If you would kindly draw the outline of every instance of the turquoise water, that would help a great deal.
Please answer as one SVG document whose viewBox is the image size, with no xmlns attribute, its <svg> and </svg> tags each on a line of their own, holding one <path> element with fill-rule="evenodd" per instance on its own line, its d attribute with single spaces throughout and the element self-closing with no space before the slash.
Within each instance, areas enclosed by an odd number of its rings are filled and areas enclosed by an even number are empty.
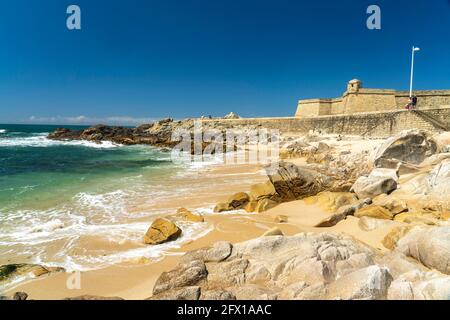
<svg viewBox="0 0 450 320">
<path fill-rule="evenodd" d="M 150 146 L 123 146 L 105 142 L 100 144 L 84 141 L 53 141 L 45 138 L 56 126 L 0 125 L 0 265 L 11 263 L 36 263 L 51 266 L 60 266 L 70 270 L 88 270 L 97 269 L 120 263 L 129 264 L 138 261 L 157 261 L 185 243 L 200 238 L 211 230 L 212 226 L 207 223 L 193 223 L 175 220 L 183 231 L 181 237 L 174 241 L 151 247 L 143 243 L 143 236 L 155 218 L 175 213 L 180 206 L 201 214 L 213 214 L 213 207 L 218 202 L 217 194 L 229 194 L 231 190 L 242 190 L 252 183 L 261 181 L 260 173 L 253 171 L 244 174 L 220 173 L 205 168 L 219 163 L 215 158 L 210 162 L 175 164 L 171 161 L 170 153 L 164 153 Z M 4 289 L 0 283 L 0 292 Z"/>
<path fill-rule="evenodd" d="M 119 147 L 109 143 L 98 144 L 80 141 L 64 142 L 47 140 L 46 135 L 57 127 L 53 126 L 7 125 L 0 125 L 0 212 L 5 212 L 40 208 L 44 210 L 69 199 L 81 192 L 104 192 L 117 189 L 120 179 L 144 172 L 148 174 L 162 175 L 167 170 L 173 169 L 167 156 L 149 147 Z"/>
<path fill-rule="evenodd" d="M 82 270 L 100 268 L 129 259 L 144 257 L 157 259 L 164 250 L 180 244 L 176 242 L 156 247 L 145 246 L 142 242 L 143 235 L 156 215 L 166 214 L 175 210 L 177 205 L 173 198 L 189 191 L 189 184 L 183 186 L 183 174 L 188 168 L 174 165 L 170 159 L 170 154 L 161 152 L 149 146 L 121 146 L 106 142 L 100 144 L 84 141 L 51 141 L 45 137 L 57 127 L 52 126 L 0 125 L 0 264 L 13 263 L 38 263 L 65 267 L 70 270 Z M 184 226 L 184 241 L 192 234 L 200 234 L 205 226 Z"/>
</svg>

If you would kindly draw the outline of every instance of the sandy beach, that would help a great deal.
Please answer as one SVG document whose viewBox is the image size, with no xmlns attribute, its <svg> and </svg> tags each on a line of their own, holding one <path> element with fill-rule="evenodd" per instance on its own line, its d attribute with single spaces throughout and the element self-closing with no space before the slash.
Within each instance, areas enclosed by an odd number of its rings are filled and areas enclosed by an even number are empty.
<svg viewBox="0 0 450 320">
<path fill-rule="evenodd" d="M 154 284 L 162 272 L 167 271 L 175 267 L 184 253 L 193 250 L 209 246 L 218 241 L 228 241 L 233 244 L 259 237 L 268 230 L 275 227 L 279 228 L 285 235 L 294 235 L 300 232 L 324 232 L 323 228 L 313 227 L 323 219 L 330 216 L 330 212 L 316 205 L 303 200 L 298 200 L 281 204 L 265 212 L 259 213 L 247 213 L 243 210 L 239 210 L 239 214 L 227 213 L 210 214 L 204 215 L 205 222 L 209 227 L 210 232 L 199 238 L 184 243 L 178 248 L 167 250 L 157 262 L 144 258 L 136 258 L 131 261 L 96 270 L 80 272 L 80 289 L 69 289 L 66 282 L 73 278 L 73 273 L 55 273 L 28 280 L 8 290 L 7 295 L 19 291 L 27 292 L 31 299 L 60 299 L 85 295 L 89 295 L 109 297 L 121 297 L 125 299 L 143 299 L 151 297 Z M 184 198 L 181 203 L 176 199 L 174 203 L 160 202 L 157 207 L 184 207 L 191 208 L 200 207 L 205 203 L 225 201 L 232 194 L 238 190 L 248 192 L 252 184 L 268 181 L 260 165 L 230 165 L 222 164 L 213 166 L 208 166 L 195 173 L 196 183 L 208 184 L 210 180 L 219 181 L 226 181 L 232 177 L 245 177 L 241 183 L 234 181 L 233 185 L 223 184 L 213 190 L 208 190 L 188 199 Z M 351 217 L 342 223 L 326 230 L 327 232 L 346 233 L 382 252 L 386 250 L 380 242 L 392 227 L 382 228 L 367 232 L 362 230 L 358 227 L 358 219 Z M 108 243 L 94 239 L 84 242 L 85 247 L 107 246 Z M 288 223 L 276 223 L 275 218 L 280 215 L 288 216 Z M 288 159 L 295 164 L 304 164 L 306 159 L 302 157 Z M 143 210 L 140 204 L 134 210 Z"/>
</svg>

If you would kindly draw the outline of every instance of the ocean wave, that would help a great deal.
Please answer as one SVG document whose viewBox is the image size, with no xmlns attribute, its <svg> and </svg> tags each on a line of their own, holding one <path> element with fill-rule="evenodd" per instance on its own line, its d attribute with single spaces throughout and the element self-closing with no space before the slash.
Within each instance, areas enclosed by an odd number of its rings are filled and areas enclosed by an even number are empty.
<svg viewBox="0 0 450 320">
<path fill-rule="evenodd" d="M 47 138 L 47 133 L 37 134 L 27 137 L 12 137 L 4 138 L 0 139 L 0 147 L 37 147 L 60 146 L 81 146 L 93 148 L 113 148 L 121 146 L 120 144 L 116 144 L 108 141 L 102 141 L 101 143 L 97 143 L 89 141 L 81 140 L 74 140 L 68 141 L 52 140 Z"/>
<path fill-rule="evenodd" d="M 6 133 L 8 131 L 5 129 L 0 129 L 0 134 Z"/>
<path fill-rule="evenodd" d="M 0 244 L 4 254 L 6 248 L 12 248 L 16 251 L 19 246 L 27 249 L 15 254 L 16 259 L 27 259 L 32 256 L 30 263 L 64 267 L 68 271 L 85 271 L 105 268 L 114 264 L 129 262 L 158 261 L 172 249 L 179 248 L 187 242 L 192 241 L 204 236 L 212 230 L 212 226 L 206 223 L 191 223 L 183 221 L 176 222 L 184 232 L 177 240 L 155 246 L 150 246 L 142 243 L 142 238 L 152 221 L 159 215 L 154 215 L 143 221 L 131 221 L 124 223 L 103 222 L 95 225 L 89 218 L 76 214 L 72 211 L 51 210 L 47 211 L 29 211 L 17 212 L 16 219 L 11 219 L 14 215 L 10 213 L 8 225 L 1 221 L 3 231 L 0 237 Z M 98 246 L 103 243 L 108 244 L 104 250 Z M 49 246 L 53 249 L 48 251 Z"/>
</svg>

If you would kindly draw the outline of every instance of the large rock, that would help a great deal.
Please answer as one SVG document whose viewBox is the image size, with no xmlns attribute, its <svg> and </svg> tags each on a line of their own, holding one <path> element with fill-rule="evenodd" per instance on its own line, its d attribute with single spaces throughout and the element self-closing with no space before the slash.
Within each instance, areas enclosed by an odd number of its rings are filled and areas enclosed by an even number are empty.
<svg viewBox="0 0 450 320">
<path fill-rule="evenodd" d="M 273 196 L 276 192 L 274 187 L 270 181 L 268 181 L 264 183 L 260 183 L 252 185 L 250 189 L 250 199 L 253 201 L 257 201 L 265 198 L 269 198 Z"/>
<path fill-rule="evenodd" d="M 438 197 L 439 198 L 448 200 L 448 196 L 450 193 L 450 159 L 446 159 L 442 161 L 442 162 L 435 166 L 427 178 L 427 182 L 430 193 Z"/>
<path fill-rule="evenodd" d="M 0 283 L 16 277 L 29 276 L 33 277 L 37 277 L 48 274 L 54 272 L 64 272 L 66 269 L 59 267 L 51 267 L 34 264 L 9 264 L 5 265 L 0 265 Z"/>
<path fill-rule="evenodd" d="M 394 214 L 388 210 L 383 207 L 374 205 L 370 205 L 357 210 L 354 215 L 359 218 L 364 217 L 369 217 L 379 219 L 386 219 L 391 220 L 394 218 Z"/>
<path fill-rule="evenodd" d="M 374 161 L 375 167 L 386 168 L 398 168 L 399 164 L 403 163 L 418 164 L 422 162 L 428 157 L 436 153 L 437 151 L 437 143 L 428 132 L 421 130 L 408 130 L 388 139 L 380 146 L 375 155 Z"/>
<path fill-rule="evenodd" d="M 354 194 L 349 192 L 334 192 L 324 191 L 312 197 L 305 198 L 304 200 L 306 204 L 314 204 L 318 206 L 325 211 L 334 212 L 340 208 L 344 206 L 349 206 L 359 201 Z"/>
<path fill-rule="evenodd" d="M 153 299 L 258 299 L 387 299 L 441 299 L 450 297 L 450 277 L 437 271 L 431 270 L 404 254 L 408 250 L 417 245 L 416 240 L 429 234 L 428 245 L 419 245 L 418 249 L 428 267 L 446 271 L 447 258 L 446 245 L 448 241 L 447 233 L 442 231 L 431 233 L 427 231 L 438 228 L 415 227 L 400 239 L 396 249 L 387 253 L 381 253 L 348 236 L 331 233 L 302 233 L 292 236 L 277 236 L 261 237 L 232 245 L 222 242 L 214 246 L 187 253 L 174 270 L 162 274 L 155 284 Z M 413 237 L 411 236 L 415 231 L 419 232 Z"/>
<path fill-rule="evenodd" d="M 281 162 L 278 164 L 278 168 L 274 173 L 271 169 L 267 171 L 268 176 L 278 195 L 281 201 L 290 201 L 315 195 L 324 190 L 330 189 L 334 181 L 331 177 L 325 175 L 313 170 L 297 166 L 294 164 L 286 162 Z"/>
<path fill-rule="evenodd" d="M 372 200 L 369 198 L 366 199 L 357 201 L 355 204 L 351 204 L 340 207 L 337 212 L 323 219 L 317 224 L 316 223 L 315 227 L 331 227 L 335 225 L 342 220 L 346 219 L 346 217 L 350 215 L 354 215 L 356 211 L 372 203 Z"/>
<path fill-rule="evenodd" d="M 189 286 L 187 287 L 177 288 L 165 291 L 158 294 L 156 294 L 146 300 L 199 300 L 201 294 L 201 290 L 200 287 L 196 286 Z"/>
<path fill-rule="evenodd" d="M 410 226 L 398 226 L 394 228 L 383 238 L 382 242 L 383 246 L 391 250 L 393 250 L 396 246 L 398 241 L 410 231 L 412 227 Z"/>
<path fill-rule="evenodd" d="M 177 211 L 177 215 L 181 217 L 184 220 L 192 222 L 204 222 L 204 220 L 203 216 L 199 214 L 195 214 L 185 208 L 179 208 Z"/>
<path fill-rule="evenodd" d="M 391 195 L 382 194 L 373 199 L 373 204 L 376 205 L 381 206 L 385 208 L 394 214 L 399 214 L 408 211 L 408 207 L 407 202 L 401 199 L 399 199 Z"/>
<path fill-rule="evenodd" d="M 348 237 L 332 234 L 302 233 L 294 236 L 271 236 L 258 238 L 234 245 L 231 254 L 224 259 L 228 250 L 215 261 L 206 260 L 207 253 L 213 248 L 201 249 L 187 254 L 175 269 L 160 276 L 154 290 L 155 298 L 170 296 L 174 297 L 174 290 L 198 285 L 205 294 L 205 298 L 216 298 L 222 296 L 227 298 L 248 299 L 275 299 L 279 296 L 295 295 L 298 299 L 327 298 L 328 286 L 339 278 L 339 272 L 351 273 L 373 263 L 374 251 Z M 304 282 L 305 284 L 295 287 L 294 283 Z"/>
<path fill-rule="evenodd" d="M 204 262 L 200 260 L 194 260 L 192 261 L 188 261 L 181 264 L 175 269 L 171 271 L 162 273 L 157 280 L 153 289 L 153 295 L 155 295 L 172 289 L 185 287 L 188 286 L 193 286 L 197 285 L 200 281 L 206 278 L 207 274 L 207 270 Z"/>
<path fill-rule="evenodd" d="M 394 170 L 378 168 L 372 171 L 368 177 L 363 176 L 358 178 L 353 185 L 351 190 L 361 199 L 368 198 L 373 198 L 379 195 L 384 194 L 389 194 L 397 188 L 397 184 L 398 178 Z"/>
<path fill-rule="evenodd" d="M 214 211 L 215 212 L 219 213 L 220 212 L 233 210 L 244 209 L 249 202 L 250 198 L 248 194 L 244 192 L 239 192 L 234 194 L 230 197 L 228 199 L 226 202 L 220 203 L 215 206 Z"/>
<path fill-rule="evenodd" d="M 144 237 L 144 243 L 153 245 L 158 244 L 177 239 L 181 235 L 182 231 L 176 224 L 171 221 L 163 218 L 159 218 L 155 220 L 147 231 Z"/>
<path fill-rule="evenodd" d="M 450 300 L 450 277 L 445 277 L 435 272 L 411 271 L 413 272 L 406 273 L 391 283 L 388 292 L 388 299 L 393 300 Z"/>
<path fill-rule="evenodd" d="M 397 250 L 416 259 L 424 265 L 430 268 L 436 269 L 445 274 L 450 274 L 450 226 L 430 227 L 423 226 L 425 227 L 414 227 L 404 236 L 397 241 Z"/>
<path fill-rule="evenodd" d="M 341 277 L 329 286 L 329 298 L 336 299 L 338 298 L 346 300 L 355 299 L 368 299 L 372 300 L 385 299 L 391 282 L 392 278 L 387 268 L 383 268 L 378 266 L 373 265 L 362 269 L 358 270 Z"/>
<path fill-rule="evenodd" d="M 259 200 L 256 205 L 254 211 L 259 213 L 262 212 L 266 211 L 274 207 L 278 204 L 276 201 L 266 198 L 262 198 L 264 199 Z"/>
</svg>

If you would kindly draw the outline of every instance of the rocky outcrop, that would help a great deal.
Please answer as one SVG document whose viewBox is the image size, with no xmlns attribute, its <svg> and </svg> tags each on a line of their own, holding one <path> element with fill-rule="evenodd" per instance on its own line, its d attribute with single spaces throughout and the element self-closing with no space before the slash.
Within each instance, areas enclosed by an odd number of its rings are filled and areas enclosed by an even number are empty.
<svg viewBox="0 0 450 320">
<path fill-rule="evenodd" d="M 370 205 L 362 208 L 356 211 L 355 216 L 359 218 L 364 217 L 369 217 L 379 219 L 384 219 L 391 220 L 393 219 L 395 215 L 391 212 L 385 208 L 380 206 L 374 205 Z"/>
<path fill-rule="evenodd" d="M 414 258 L 427 267 L 435 269 L 445 274 L 450 274 L 450 226 L 440 226 L 438 227 L 416 227 L 408 231 L 397 243 L 397 250 L 405 254 L 406 255 Z"/>
<path fill-rule="evenodd" d="M 40 276 L 55 272 L 64 272 L 65 270 L 64 268 L 56 267 L 51 267 L 34 264 L 9 264 L 0 266 L 0 283 L 16 277 L 23 276 L 39 277 Z"/>
<path fill-rule="evenodd" d="M 240 119 L 240 116 L 233 112 L 231 112 L 229 113 L 222 118 L 224 119 Z"/>
<path fill-rule="evenodd" d="M 152 123 L 143 125 L 133 128 L 129 128 L 116 126 L 96 125 L 83 130 L 73 130 L 65 128 L 58 128 L 53 132 L 48 135 L 48 138 L 54 140 L 85 140 L 99 143 L 103 141 L 109 141 L 117 144 L 128 145 L 142 144 L 155 146 L 162 148 L 172 148 L 179 144 L 177 140 L 171 138 L 182 131 L 189 132 L 192 143 L 190 152 L 193 154 L 197 151 L 194 147 L 193 131 L 194 125 L 194 121 L 190 119 L 175 121 L 169 118 Z M 226 129 L 225 125 L 217 123 L 211 123 L 209 126 L 204 123 L 204 130 L 222 131 Z M 211 154 L 215 153 L 216 148 L 214 142 L 209 142 L 203 141 L 200 146 L 203 152 L 207 147 Z M 226 150 L 225 140 L 220 147 L 221 150 Z"/>
<path fill-rule="evenodd" d="M 250 196 L 250 200 L 255 201 L 257 201 L 265 198 L 269 198 L 273 197 L 276 193 L 276 191 L 273 185 L 270 181 L 266 181 L 268 182 L 255 184 L 251 186 L 249 196 Z"/>
<path fill-rule="evenodd" d="M 331 177 L 308 168 L 296 166 L 297 165 L 291 163 L 282 161 L 275 172 L 267 171 L 267 174 L 276 192 L 277 196 L 279 202 L 290 201 L 304 198 L 315 195 L 322 191 L 328 190 L 329 191 L 340 191 L 335 179 Z"/>
<path fill-rule="evenodd" d="M 246 206 L 250 199 L 249 195 L 247 193 L 243 192 L 239 192 L 229 197 L 227 201 L 222 203 L 217 204 L 214 209 L 214 212 L 220 212 L 234 210 L 242 209 Z"/>
<path fill-rule="evenodd" d="M 408 130 L 386 140 L 380 147 L 375 154 L 374 163 L 376 167 L 383 168 L 392 168 L 397 169 L 400 164 L 404 163 L 416 165 L 421 163 L 428 157 L 436 153 L 437 151 L 437 143 L 428 132 L 421 130 Z"/>
<path fill-rule="evenodd" d="M 212 247 L 189 252 L 182 258 L 180 264 L 173 270 L 162 274 L 157 281 L 151 299 L 187 299 L 191 300 L 206 299 L 212 300 L 221 299 L 366 299 L 374 300 L 383 299 L 447 299 L 450 295 L 450 277 L 439 272 L 450 273 L 447 265 L 448 229 L 432 228 L 433 232 L 427 238 L 430 228 L 416 227 L 401 236 L 396 250 L 385 254 L 379 253 L 348 236 L 326 233 L 300 233 L 293 236 L 271 235 L 258 238 L 233 245 L 226 242 L 217 243 Z M 427 267 L 407 256 L 412 257 L 424 263 Z"/>
<path fill-rule="evenodd" d="M 441 196 L 450 194 L 450 159 L 445 159 L 433 168 L 433 169 L 427 178 L 427 182 L 429 191 L 434 195 Z"/>
<path fill-rule="evenodd" d="M 360 199 L 369 198 L 373 198 L 379 195 L 384 194 L 389 194 L 397 188 L 397 184 L 398 178 L 396 174 L 395 170 L 377 168 L 372 171 L 368 177 L 363 176 L 358 178 L 353 185 L 351 189 Z"/>
<path fill-rule="evenodd" d="M 28 294 L 24 292 L 15 292 L 13 296 L 12 297 L 8 296 L 0 296 L 0 300 L 18 300 L 23 301 L 28 299 Z"/>
<path fill-rule="evenodd" d="M 201 290 L 188 296 L 197 299 L 201 297 L 215 299 L 222 297 L 242 299 L 382 299 L 386 297 L 392 277 L 387 269 L 374 263 L 376 252 L 349 237 L 332 234 L 301 233 L 294 236 L 271 235 L 228 246 L 232 248 L 230 255 L 220 255 L 220 259 L 213 261 L 206 259 L 207 253 L 214 248 L 206 248 L 199 252 L 188 253 L 174 270 L 162 274 L 155 285 L 153 299 L 163 299 L 169 297 L 187 297 L 186 290 Z"/>
<path fill-rule="evenodd" d="M 153 245 L 158 244 L 177 239 L 181 235 L 182 231 L 176 224 L 171 221 L 163 218 L 159 218 L 155 220 L 147 231 L 144 237 L 144 243 Z"/>
<path fill-rule="evenodd" d="M 372 201 L 369 197 L 368 199 L 360 200 L 353 204 L 351 204 L 339 207 L 339 209 L 334 213 L 328 217 L 319 222 L 315 227 L 331 227 L 335 225 L 342 220 L 346 219 L 346 217 L 350 215 L 354 215 L 356 211 L 372 203 Z"/>
<path fill-rule="evenodd" d="M 202 215 L 193 213 L 187 209 L 185 208 L 179 208 L 176 215 L 182 219 L 183 220 L 193 222 L 204 222 L 204 219 Z"/>
</svg>

